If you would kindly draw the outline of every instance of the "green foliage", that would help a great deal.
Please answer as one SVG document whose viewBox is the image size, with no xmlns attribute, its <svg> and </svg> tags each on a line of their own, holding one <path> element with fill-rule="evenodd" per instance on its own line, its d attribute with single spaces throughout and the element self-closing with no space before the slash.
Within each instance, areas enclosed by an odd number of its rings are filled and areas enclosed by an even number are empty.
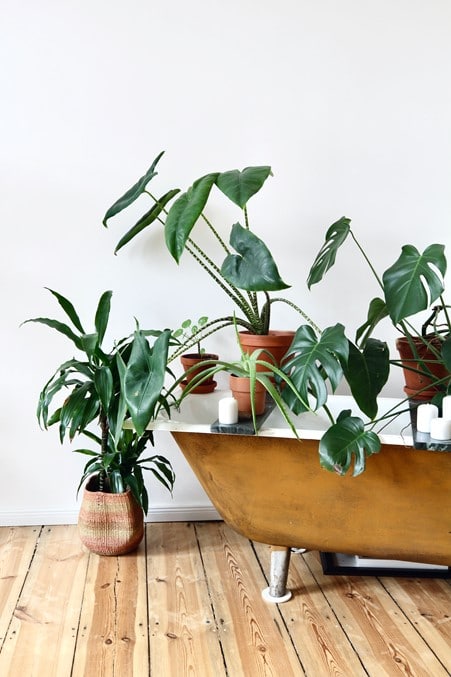
<svg viewBox="0 0 451 677">
<path fill-rule="evenodd" d="M 153 200 L 153 206 L 121 238 L 116 248 L 116 252 L 156 220 L 163 225 L 166 245 L 169 252 L 177 264 L 186 250 L 209 276 L 228 296 L 239 310 L 240 316 L 236 318 L 232 315 L 211 322 L 210 333 L 235 322 L 252 333 L 267 334 L 269 330 L 271 305 L 270 292 L 286 289 L 289 285 L 282 280 L 275 262 L 266 244 L 250 230 L 247 207 L 249 200 L 260 191 L 266 180 L 272 174 L 270 166 L 247 167 L 242 170 L 209 173 L 196 180 L 186 191 L 181 193 L 177 188 L 171 189 L 158 199 L 149 192 L 147 185 L 156 175 L 154 169 L 162 154 L 160 153 L 144 176 L 128 191 L 107 210 L 103 222 L 106 226 L 110 218 L 128 207 L 144 192 Z M 232 226 L 228 237 L 223 237 L 206 216 L 205 211 L 212 191 L 215 187 L 231 202 L 241 210 L 243 226 L 238 223 Z M 207 229 L 217 250 L 216 261 L 193 239 L 195 232 L 202 226 Z M 263 293 L 263 299 L 259 299 L 258 293 Z"/>
<path fill-rule="evenodd" d="M 195 324 L 190 318 L 183 321 L 180 327 L 172 332 L 171 337 L 180 346 L 190 346 L 193 338 L 197 340 L 195 342 L 197 345 L 197 354 L 202 354 L 206 351 L 200 345 L 202 331 L 208 326 L 208 316 L 201 316 Z"/>
<path fill-rule="evenodd" d="M 113 492 L 122 491 L 128 484 L 144 509 L 147 510 L 147 494 L 142 478 L 143 461 L 140 457 L 149 442 L 153 444 L 153 439 L 146 426 L 162 406 L 168 408 L 163 389 L 170 331 L 158 332 L 154 345 L 150 346 L 143 332 L 137 329 L 134 334 L 119 341 L 107 353 L 102 346 L 108 326 L 112 292 L 107 290 L 100 297 L 94 319 L 95 332 L 86 333 L 75 309 L 70 301 L 55 291 L 49 290 L 55 297 L 72 325 L 48 318 L 35 318 L 25 321 L 46 325 L 70 339 L 82 356 L 78 359 L 74 357 L 61 364 L 44 386 L 39 397 L 37 416 L 43 429 L 58 424 L 61 444 L 68 437 L 71 443 L 77 435 L 84 435 L 100 447 L 98 452 L 82 449 L 76 450 L 90 456 L 82 477 L 81 483 L 93 473 L 99 473 L 106 488 Z M 172 489 L 174 478 L 170 463 L 160 455 L 149 460 L 152 472 L 168 489 Z M 148 377 L 145 384 L 139 376 L 139 370 L 144 359 Z M 124 424 L 130 418 L 136 430 L 124 430 Z M 100 427 L 100 436 L 95 435 L 90 428 L 96 422 Z"/>
<path fill-rule="evenodd" d="M 354 458 L 354 466 L 353 477 L 361 474 L 365 469 L 366 457 L 378 452 L 381 445 L 379 438 L 374 432 L 365 430 L 363 421 L 359 417 L 351 416 L 349 411 L 344 411 L 338 418 L 337 422 L 328 429 L 321 439 L 319 449 L 321 465 L 330 471 L 334 471 L 341 475 L 346 474 L 351 466 Z"/>
</svg>

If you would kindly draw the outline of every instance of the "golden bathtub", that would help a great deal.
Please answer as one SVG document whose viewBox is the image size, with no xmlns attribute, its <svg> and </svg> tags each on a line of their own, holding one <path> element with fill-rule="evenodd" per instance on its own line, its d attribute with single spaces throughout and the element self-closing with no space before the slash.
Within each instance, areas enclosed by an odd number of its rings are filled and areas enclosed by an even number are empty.
<svg viewBox="0 0 451 677">
<path fill-rule="evenodd" d="M 152 428 L 170 431 L 213 504 L 226 523 L 247 538 L 274 546 L 270 597 L 283 597 L 290 549 L 294 547 L 369 557 L 444 565 L 451 565 L 451 452 L 414 448 L 408 411 L 381 434 L 382 450 L 368 459 L 365 472 L 357 477 L 336 475 L 320 467 L 317 443 L 327 425 L 325 415 L 308 413 L 295 418 L 300 441 L 293 437 L 276 408 L 263 422 L 258 435 L 213 433 L 211 427 L 217 417 L 219 399 L 230 394 L 226 391 L 217 391 L 208 395 L 190 395 L 170 420 L 158 420 L 152 424 Z M 338 412 L 349 405 L 348 398 L 336 396 L 329 400 Z M 383 397 L 380 406 L 389 409 L 395 401 Z"/>
</svg>

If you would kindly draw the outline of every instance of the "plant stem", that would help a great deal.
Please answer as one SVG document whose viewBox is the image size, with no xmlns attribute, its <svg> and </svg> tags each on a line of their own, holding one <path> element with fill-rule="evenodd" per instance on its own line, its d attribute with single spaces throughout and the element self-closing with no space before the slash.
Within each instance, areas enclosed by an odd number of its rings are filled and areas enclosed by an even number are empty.
<svg viewBox="0 0 451 677">
<path fill-rule="evenodd" d="M 377 281 L 382 290 L 384 289 L 383 283 L 365 252 L 360 244 L 356 238 L 352 230 L 350 228 L 349 232 L 356 245 L 360 251 L 371 270 Z"/>
<path fill-rule="evenodd" d="M 321 333 L 321 329 L 314 322 L 304 311 L 291 301 L 282 297 L 273 298 L 269 301 L 271 304 L 275 302 L 281 302 L 285 303 L 291 307 L 299 313 L 307 322 L 317 333 Z"/>
<path fill-rule="evenodd" d="M 213 225 L 205 215 L 204 213 L 201 213 L 201 216 L 208 226 L 212 232 L 213 234 L 227 254 L 231 254 L 229 249 L 217 231 Z"/>
<path fill-rule="evenodd" d="M 233 285 L 228 282 L 222 275 L 219 268 L 216 265 L 195 242 L 190 239 L 185 246 L 185 248 L 232 300 L 239 308 L 252 326 L 259 325 L 259 318 L 239 290 Z M 230 285 L 227 288 L 226 284 Z"/>
<path fill-rule="evenodd" d="M 108 443 L 109 429 L 107 417 L 103 410 L 101 410 L 100 415 L 101 439 L 101 452 L 102 456 L 106 454 L 108 449 Z M 105 470 L 99 471 L 99 491 L 103 492 L 105 488 L 105 481 L 106 475 Z"/>
</svg>

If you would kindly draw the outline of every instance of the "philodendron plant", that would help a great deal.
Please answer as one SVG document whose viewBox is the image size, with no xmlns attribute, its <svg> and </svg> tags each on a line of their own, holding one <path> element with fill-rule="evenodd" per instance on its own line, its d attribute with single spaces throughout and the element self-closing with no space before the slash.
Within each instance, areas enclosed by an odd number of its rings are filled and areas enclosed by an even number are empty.
<svg viewBox="0 0 451 677">
<path fill-rule="evenodd" d="M 40 394 L 37 412 L 39 422 L 45 429 L 58 423 L 61 444 L 68 437 L 70 441 L 82 434 L 98 447 L 97 452 L 83 447 L 73 450 L 90 457 L 83 472 L 79 486 L 89 477 L 95 474 L 98 478 L 98 491 L 121 493 L 129 486 L 146 514 L 148 509 L 148 495 L 143 476 L 143 470 L 149 470 L 171 492 L 175 477 L 170 462 L 162 455 L 143 456 L 147 443 L 153 444 L 153 434 L 145 427 L 162 407 L 169 412 L 169 405 L 164 388 L 170 331 L 156 332 L 155 343 L 151 347 L 144 333 L 138 327 L 134 334 L 115 343 L 111 350 L 105 351 L 103 343 L 109 319 L 112 291 L 106 291 L 100 297 L 95 315 L 93 333 L 86 332 L 72 303 L 58 292 L 51 290 L 70 323 L 43 317 L 35 318 L 25 321 L 43 324 L 61 333 L 72 342 L 80 357 L 73 357 L 62 363 L 44 386 Z M 124 428 L 125 421 L 130 418 L 135 429 Z M 99 434 L 92 429 L 95 423 L 100 427 Z"/>
<path fill-rule="evenodd" d="M 110 219 L 128 207 L 144 194 L 151 200 L 151 206 L 120 240 L 116 247 L 117 252 L 150 225 L 156 222 L 163 226 L 166 245 L 177 264 L 186 251 L 228 296 L 240 312 L 237 317 L 232 315 L 212 320 L 198 330 L 203 338 L 210 333 L 235 322 L 242 328 L 254 334 L 268 334 L 270 327 L 271 305 L 276 302 L 284 302 L 296 309 L 306 320 L 310 321 L 300 308 L 284 297 L 272 297 L 269 293 L 281 291 L 289 287 L 280 276 L 277 266 L 268 247 L 251 229 L 248 210 L 248 202 L 262 187 L 272 173 L 270 166 L 259 166 L 247 167 L 241 171 L 212 172 L 197 179 L 185 193 L 174 187 L 158 197 L 148 189 L 149 182 L 157 175 L 156 166 L 164 153 L 160 153 L 142 178 L 134 185 L 107 210 L 103 222 L 106 227 Z M 240 220 L 233 224 L 227 237 L 223 237 L 204 212 L 213 189 L 217 190 L 239 209 L 238 214 Z M 212 237 L 212 245 L 216 246 L 217 258 L 216 262 L 194 238 L 193 233 L 195 227 L 199 232 L 202 227 Z M 191 338 L 191 346 L 196 343 L 198 337 L 194 334 Z M 183 350 L 190 348 L 188 343 Z"/>
</svg>

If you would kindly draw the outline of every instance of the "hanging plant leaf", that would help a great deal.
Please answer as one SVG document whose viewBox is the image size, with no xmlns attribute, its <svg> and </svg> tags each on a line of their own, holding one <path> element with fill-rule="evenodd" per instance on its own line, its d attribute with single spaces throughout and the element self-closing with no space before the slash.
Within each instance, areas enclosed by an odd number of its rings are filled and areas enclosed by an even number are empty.
<svg viewBox="0 0 451 677">
<path fill-rule="evenodd" d="M 346 239 L 350 231 L 350 219 L 343 217 L 331 225 L 326 233 L 324 244 L 316 257 L 308 276 L 307 283 L 309 290 L 313 284 L 321 281 L 326 272 L 334 265 L 338 250 Z"/>
<path fill-rule="evenodd" d="M 190 235 L 191 231 L 202 212 L 208 199 L 211 189 L 216 180 L 218 173 L 211 173 L 195 181 L 191 187 L 174 202 L 169 211 L 165 224 L 165 236 L 167 248 L 175 260 L 179 262 L 181 256 L 184 250 L 186 242 Z"/>
<path fill-rule="evenodd" d="M 249 230 L 236 223 L 232 228 L 230 239 L 230 244 L 239 254 L 229 254 L 222 264 L 221 273 L 230 283 L 239 288 L 248 291 L 275 291 L 290 287 L 280 277 L 276 264 L 270 252 L 262 240 Z"/>
<path fill-rule="evenodd" d="M 272 175 L 271 167 L 267 166 L 256 166 L 254 167 L 248 167 L 241 171 L 237 170 L 232 170 L 219 174 L 216 180 L 217 187 L 234 203 L 243 209 L 250 198 L 260 190 L 269 175 Z"/>
<path fill-rule="evenodd" d="M 165 152 L 163 150 L 155 159 L 145 174 L 122 196 L 108 209 L 103 219 L 103 225 L 107 228 L 107 220 L 109 219 L 123 210 L 135 201 L 145 190 L 148 183 L 157 173 L 154 169 Z"/>
<path fill-rule="evenodd" d="M 443 278 L 446 272 L 446 260 L 444 252 L 444 245 L 438 244 L 432 244 L 426 248 L 422 254 L 412 245 L 403 245 L 400 257 L 383 275 L 383 283 L 387 308 L 391 319 L 396 324 L 406 318 L 428 308 L 440 295 L 444 291 Z"/>
<path fill-rule="evenodd" d="M 292 382 L 298 391 L 300 398 L 294 396 L 290 388 L 283 388 L 283 398 L 294 413 L 298 414 L 308 409 L 300 401 L 308 402 L 309 394 L 316 400 L 313 409 L 317 409 L 326 403 L 328 395 L 326 381 L 329 380 L 332 390 L 335 391 L 343 375 L 342 362 L 347 362 L 349 351 L 349 343 L 344 333 L 344 325 L 338 324 L 324 330 L 318 338 L 310 325 L 302 325 L 297 331 L 288 352 L 292 357 L 283 364 L 283 371 L 290 376 Z"/>
<path fill-rule="evenodd" d="M 329 428 L 320 440 L 319 450 L 321 466 L 330 471 L 334 471 L 341 475 L 345 475 L 351 466 L 354 458 L 353 477 L 357 476 L 365 470 L 366 457 L 379 452 L 381 444 L 377 435 L 371 431 L 365 431 L 363 422 L 359 417 L 351 416 L 347 410 L 344 415 L 339 417 L 336 423 Z"/>
<path fill-rule="evenodd" d="M 378 410 L 377 397 L 388 378 L 390 365 L 389 360 L 389 350 L 386 343 L 375 339 L 369 339 L 362 352 L 353 344 L 349 341 L 349 356 L 347 362 L 343 362 L 343 369 L 352 393 L 360 410 L 367 415 L 370 419 L 374 419 Z"/>
<path fill-rule="evenodd" d="M 172 199 L 176 195 L 181 191 L 178 189 L 172 189 L 162 196 L 138 221 L 119 241 L 115 249 L 115 255 L 124 246 L 130 242 L 133 238 L 157 219 L 165 207 Z"/>
</svg>

